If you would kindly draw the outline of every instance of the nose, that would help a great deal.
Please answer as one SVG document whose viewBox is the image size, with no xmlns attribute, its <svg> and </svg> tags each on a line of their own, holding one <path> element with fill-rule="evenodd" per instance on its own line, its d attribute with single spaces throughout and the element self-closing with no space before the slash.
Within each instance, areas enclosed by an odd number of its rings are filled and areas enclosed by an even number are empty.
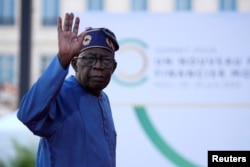
<svg viewBox="0 0 250 167">
<path fill-rule="evenodd" d="M 93 67 L 98 68 L 102 68 L 102 66 L 101 59 L 99 58 L 97 58 Z"/>
</svg>

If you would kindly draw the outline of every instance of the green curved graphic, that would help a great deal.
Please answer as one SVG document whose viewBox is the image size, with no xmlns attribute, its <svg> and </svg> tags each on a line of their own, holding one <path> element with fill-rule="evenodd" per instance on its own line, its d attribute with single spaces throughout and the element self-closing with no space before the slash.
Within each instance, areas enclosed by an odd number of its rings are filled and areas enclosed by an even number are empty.
<svg viewBox="0 0 250 167">
<path fill-rule="evenodd" d="M 125 43 L 136 43 L 145 48 L 148 47 L 146 43 L 141 40 L 134 38 L 127 38 L 125 39 L 121 40 L 120 39 L 119 44 L 122 45 Z"/>
<path fill-rule="evenodd" d="M 179 154 L 168 145 L 163 139 L 152 124 L 143 106 L 135 106 L 135 111 L 140 123 L 142 126 L 142 127 L 148 136 L 151 141 L 164 156 L 171 161 L 176 165 L 182 167 L 195 167 L 199 166 L 193 163 L 189 161 Z"/>
<path fill-rule="evenodd" d="M 123 81 L 120 79 L 118 79 L 120 78 L 114 75 L 112 77 L 113 81 L 114 80 L 118 83 L 122 85 L 129 86 L 133 86 L 131 87 L 139 85 L 147 81 L 147 79 L 148 78 L 144 77 L 142 79 L 135 82 L 127 82 Z"/>
<path fill-rule="evenodd" d="M 115 73 L 113 76 L 112 74 L 112 79 L 118 83 L 124 86 L 132 86 L 132 87 L 140 85 L 147 81 L 147 77 L 145 76 L 143 76 L 140 80 L 134 81 L 128 81 L 120 79 Z M 132 44 L 135 45 L 135 44 L 143 48 L 147 48 L 148 47 L 146 43 L 141 40 L 134 38 L 127 38 L 119 41 L 120 46 L 126 45 L 128 42 L 128 44 Z"/>
</svg>

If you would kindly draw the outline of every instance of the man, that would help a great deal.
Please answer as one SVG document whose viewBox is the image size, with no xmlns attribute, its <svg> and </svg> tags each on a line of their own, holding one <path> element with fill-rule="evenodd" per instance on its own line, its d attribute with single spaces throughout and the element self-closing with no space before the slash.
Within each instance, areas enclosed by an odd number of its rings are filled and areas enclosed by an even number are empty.
<svg viewBox="0 0 250 167">
<path fill-rule="evenodd" d="M 105 28 L 89 28 L 84 32 L 77 36 L 78 32 L 80 19 L 77 16 L 73 26 L 74 15 L 66 12 L 63 27 L 62 24 L 62 19 L 58 17 L 58 46 L 59 48 L 58 55 L 54 58 L 49 66 L 37 81 L 22 99 L 17 116 L 34 134 L 41 137 L 39 145 L 36 163 L 36 167 L 115 167 L 116 151 L 116 134 L 111 112 L 110 104 L 107 95 L 102 91 L 108 84 L 117 64 L 114 58 L 116 52 L 119 48 L 115 35 L 109 30 Z M 75 71 L 75 76 L 70 77 L 65 80 L 69 68 L 70 62 Z"/>
</svg>

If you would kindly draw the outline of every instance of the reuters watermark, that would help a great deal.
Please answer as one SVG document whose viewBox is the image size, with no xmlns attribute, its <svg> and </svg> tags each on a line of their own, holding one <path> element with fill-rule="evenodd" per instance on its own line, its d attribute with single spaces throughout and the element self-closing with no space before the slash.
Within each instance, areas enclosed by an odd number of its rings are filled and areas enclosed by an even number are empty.
<svg viewBox="0 0 250 167">
<path fill-rule="evenodd" d="M 250 165 L 250 151 L 208 151 L 208 167 L 249 167 Z"/>
</svg>

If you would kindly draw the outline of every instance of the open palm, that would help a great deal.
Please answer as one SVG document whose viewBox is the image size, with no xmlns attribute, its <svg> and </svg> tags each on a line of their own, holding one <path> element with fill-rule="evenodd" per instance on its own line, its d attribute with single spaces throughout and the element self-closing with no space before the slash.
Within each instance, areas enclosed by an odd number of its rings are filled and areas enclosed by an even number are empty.
<svg viewBox="0 0 250 167">
<path fill-rule="evenodd" d="M 81 48 L 84 35 L 84 33 L 81 33 L 79 36 L 78 33 L 80 20 L 78 17 L 75 19 L 74 26 L 73 24 L 74 18 L 74 14 L 72 13 L 67 13 L 66 12 L 63 27 L 62 24 L 62 20 L 59 16 L 58 21 L 58 40 L 59 54 L 59 58 L 61 65 L 65 68 L 69 65 L 74 56 L 77 56 L 79 53 Z"/>
</svg>

